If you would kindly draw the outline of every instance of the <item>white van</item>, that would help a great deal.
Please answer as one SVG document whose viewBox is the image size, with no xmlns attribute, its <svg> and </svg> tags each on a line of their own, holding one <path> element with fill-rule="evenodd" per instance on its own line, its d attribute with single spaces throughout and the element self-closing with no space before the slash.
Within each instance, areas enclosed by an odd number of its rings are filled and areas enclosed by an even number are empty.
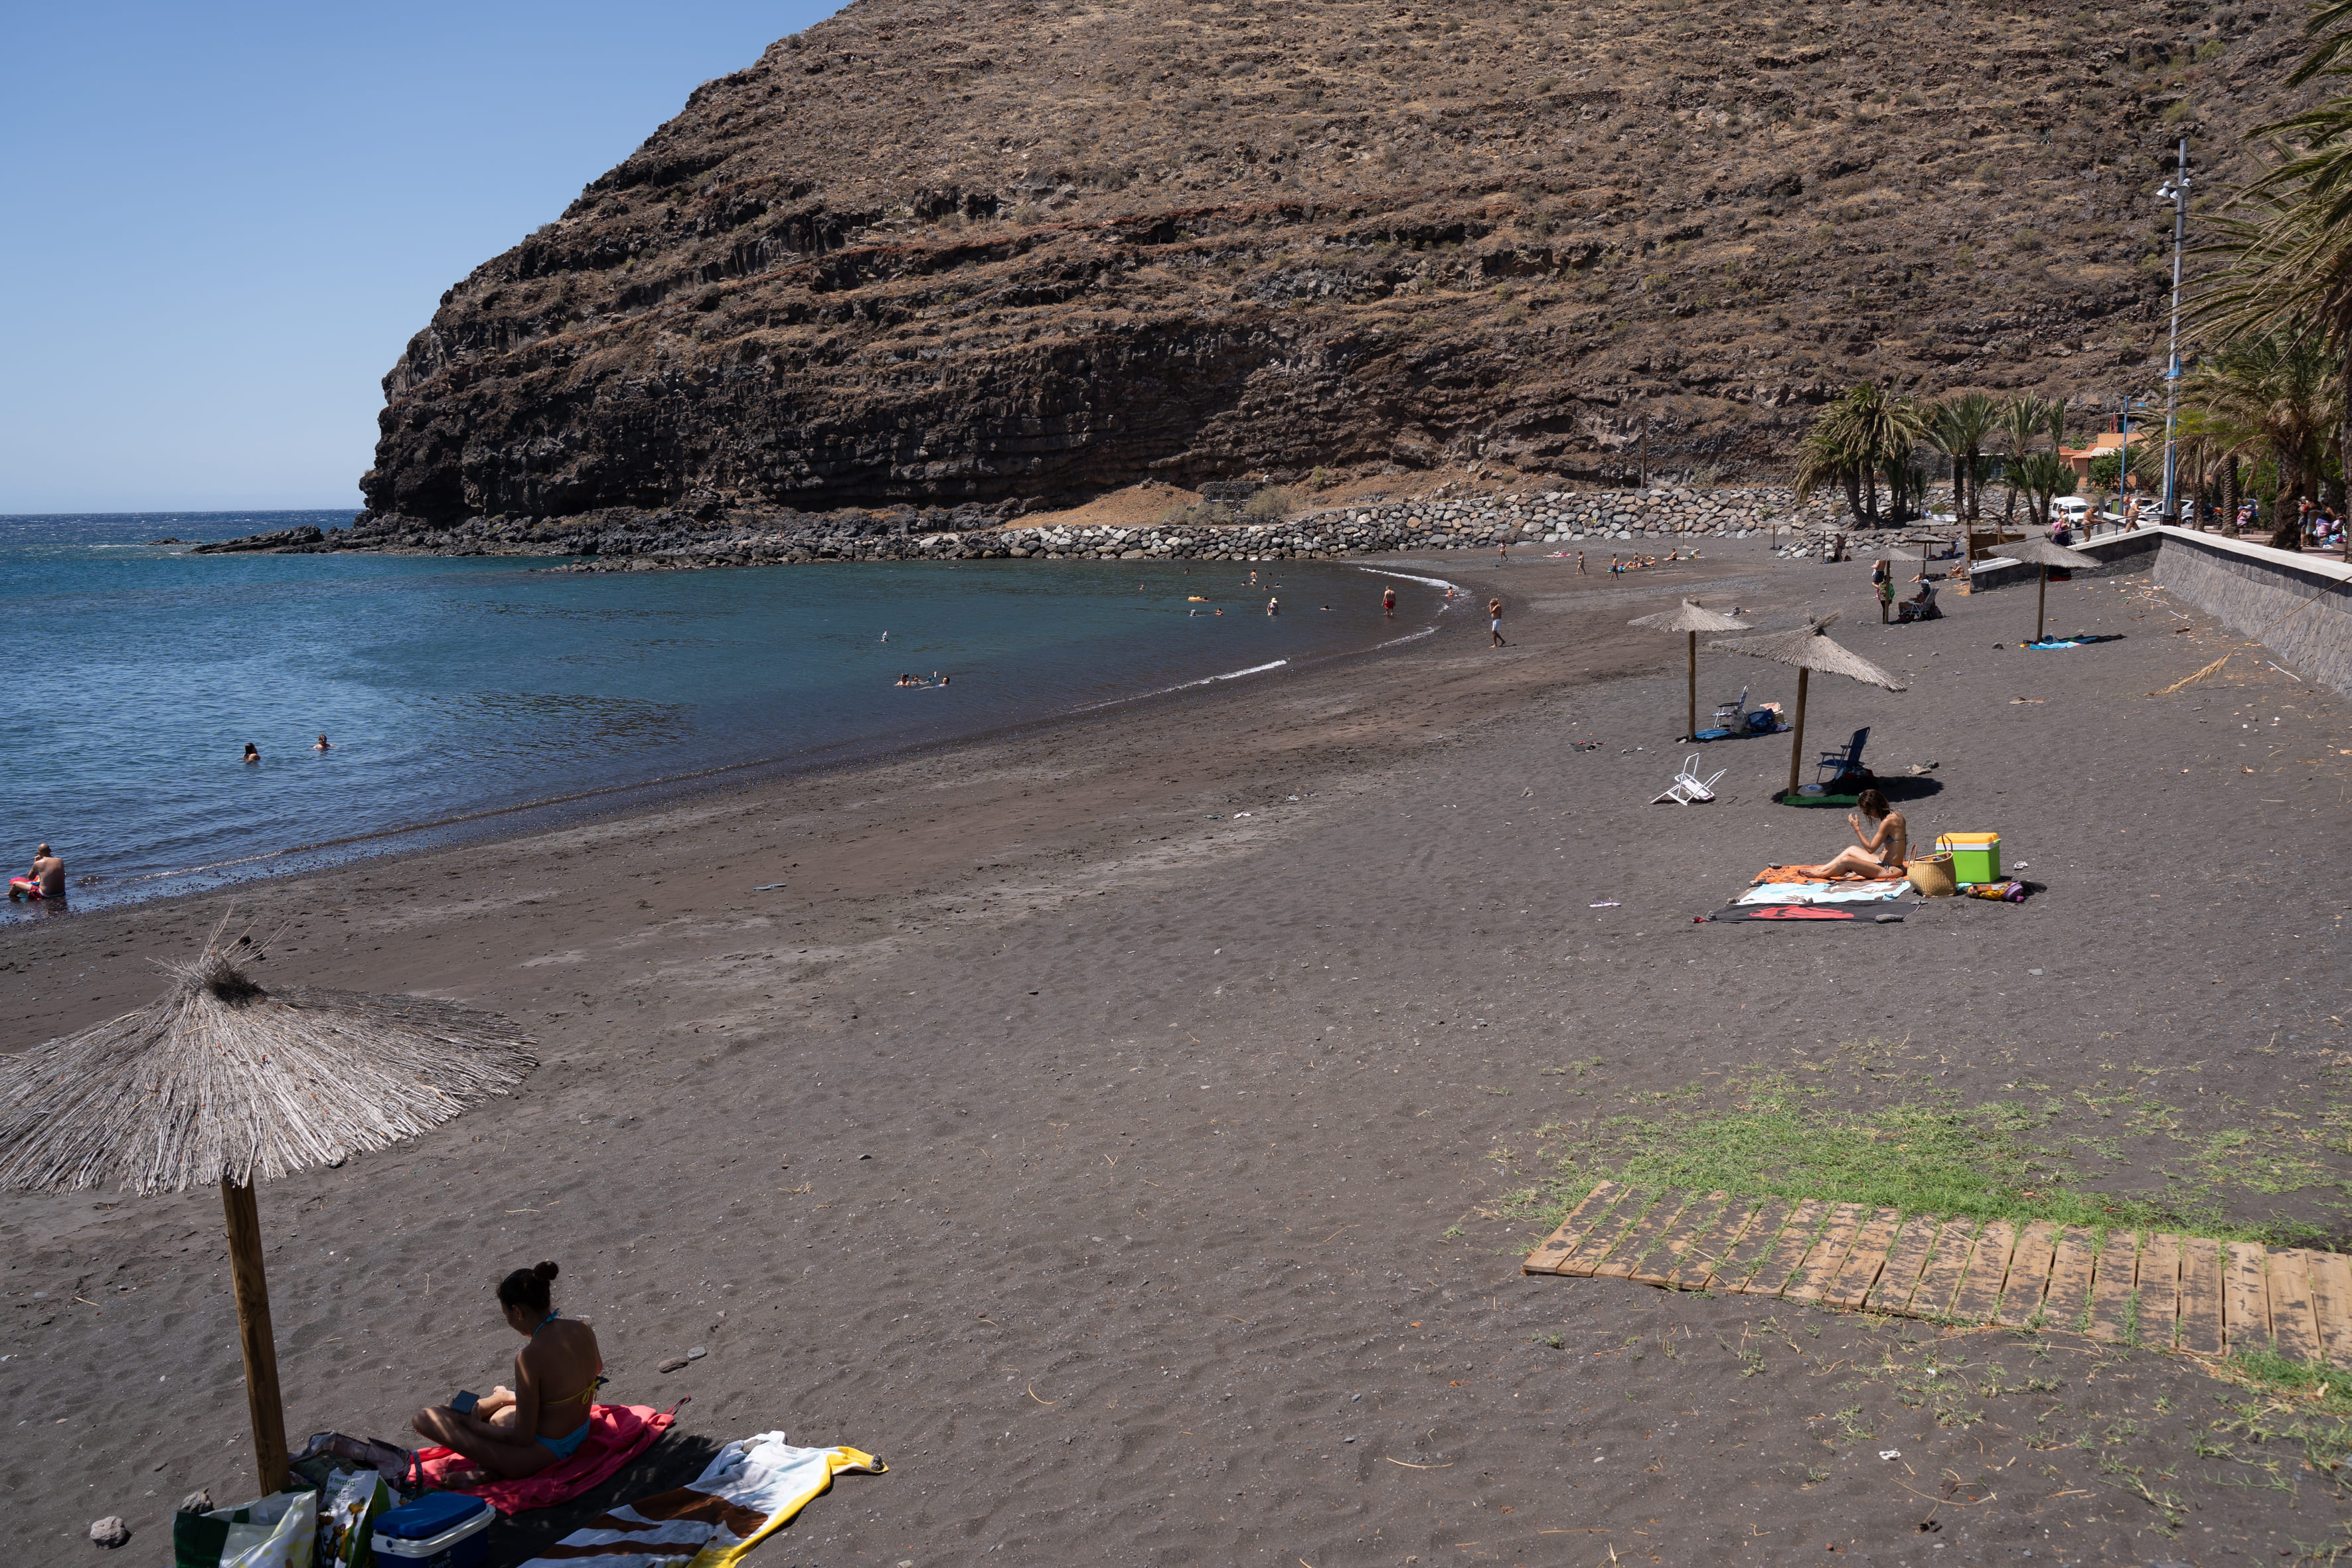
<svg viewBox="0 0 2352 1568">
<path fill-rule="evenodd" d="M 2053 521 L 2063 521 L 2071 526 L 2080 527 L 2084 522 L 2089 510 L 2088 503 L 2079 497 L 2065 497 L 2054 500 L 2052 504 L 2052 517 Z"/>
</svg>

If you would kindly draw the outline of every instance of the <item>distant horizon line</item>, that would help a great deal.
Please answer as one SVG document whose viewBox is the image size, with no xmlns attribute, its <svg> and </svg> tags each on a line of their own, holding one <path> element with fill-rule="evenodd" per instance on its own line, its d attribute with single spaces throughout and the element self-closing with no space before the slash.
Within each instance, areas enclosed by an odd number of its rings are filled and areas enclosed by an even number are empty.
<svg viewBox="0 0 2352 1568">
<path fill-rule="evenodd" d="M 366 509 L 361 504 L 343 503 L 320 506 L 283 506 L 226 507 L 132 510 L 62 510 L 24 512 L 0 512 L 0 522 L 57 517 L 210 517 L 331 512 L 358 512 Z"/>
</svg>

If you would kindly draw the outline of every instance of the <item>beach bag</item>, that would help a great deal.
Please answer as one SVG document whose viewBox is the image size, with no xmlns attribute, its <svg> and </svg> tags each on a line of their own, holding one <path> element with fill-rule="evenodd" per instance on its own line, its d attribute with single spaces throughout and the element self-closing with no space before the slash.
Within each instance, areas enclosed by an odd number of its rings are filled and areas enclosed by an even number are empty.
<svg viewBox="0 0 2352 1568">
<path fill-rule="evenodd" d="M 280 1492 L 239 1508 L 202 1513 L 179 1512 L 173 1518 L 173 1568 L 313 1568 L 318 1522 L 318 1493 L 308 1490 Z"/>
<path fill-rule="evenodd" d="M 1952 897 L 1958 889 L 1952 865 L 1952 857 L 1948 853 L 1939 853 L 1909 860 L 1905 874 L 1914 889 L 1925 898 Z"/>
</svg>

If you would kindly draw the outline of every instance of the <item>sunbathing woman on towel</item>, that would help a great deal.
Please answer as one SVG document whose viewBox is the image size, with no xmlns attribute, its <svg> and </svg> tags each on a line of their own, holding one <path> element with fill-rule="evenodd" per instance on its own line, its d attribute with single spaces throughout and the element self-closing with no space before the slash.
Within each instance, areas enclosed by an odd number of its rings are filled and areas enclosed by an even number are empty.
<svg viewBox="0 0 2352 1568">
<path fill-rule="evenodd" d="M 1847 818 L 1860 847 L 1849 847 L 1827 863 L 1817 866 L 1782 868 L 1786 871 L 1801 873 L 1806 880 L 1828 880 L 1849 877 L 1864 879 L 1890 879 L 1905 877 L 1907 861 L 1907 826 L 1905 816 L 1892 808 L 1877 788 L 1864 789 L 1857 798 L 1857 812 Z M 1874 826 L 1866 837 L 1863 830 L 1865 819 Z"/>
<path fill-rule="evenodd" d="M 584 1321 L 564 1319 L 551 1307 L 550 1285 L 560 1270 L 554 1262 L 540 1262 L 534 1268 L 514 1270 L 498 1287 L 497 1295 L 509 1326 L 530 1341 L 516 1356 L 515 1389 L 500 1386 L 486 1396 L 459 1395 L 457 1402 L 420 1411 L 412 1421 L 417 1433 L 471 1459 L 480 1468 L 478 1480 L 453 1477 L 451 1485 L 472 1485 L 489 1479 L 528 1477 L 572 1456 L 589 1434 L 592 1397 L 604 1381 L 595 1333 Z"/>
</svg>

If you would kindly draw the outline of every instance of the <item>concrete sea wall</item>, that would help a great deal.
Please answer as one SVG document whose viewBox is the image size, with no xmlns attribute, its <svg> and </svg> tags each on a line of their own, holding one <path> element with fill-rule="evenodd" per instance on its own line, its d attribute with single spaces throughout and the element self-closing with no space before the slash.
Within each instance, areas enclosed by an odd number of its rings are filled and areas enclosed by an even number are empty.
<svg viewBox="0 0 2352 1568">
<path fill-rule="evenodd" d="M 2298 675 L 2352 696 L 2352 568 L 2341 561 L 2167 527 L 2155 566 L 2156 582 L 2236 631 L 2263 643 Z"/>
</svg>

